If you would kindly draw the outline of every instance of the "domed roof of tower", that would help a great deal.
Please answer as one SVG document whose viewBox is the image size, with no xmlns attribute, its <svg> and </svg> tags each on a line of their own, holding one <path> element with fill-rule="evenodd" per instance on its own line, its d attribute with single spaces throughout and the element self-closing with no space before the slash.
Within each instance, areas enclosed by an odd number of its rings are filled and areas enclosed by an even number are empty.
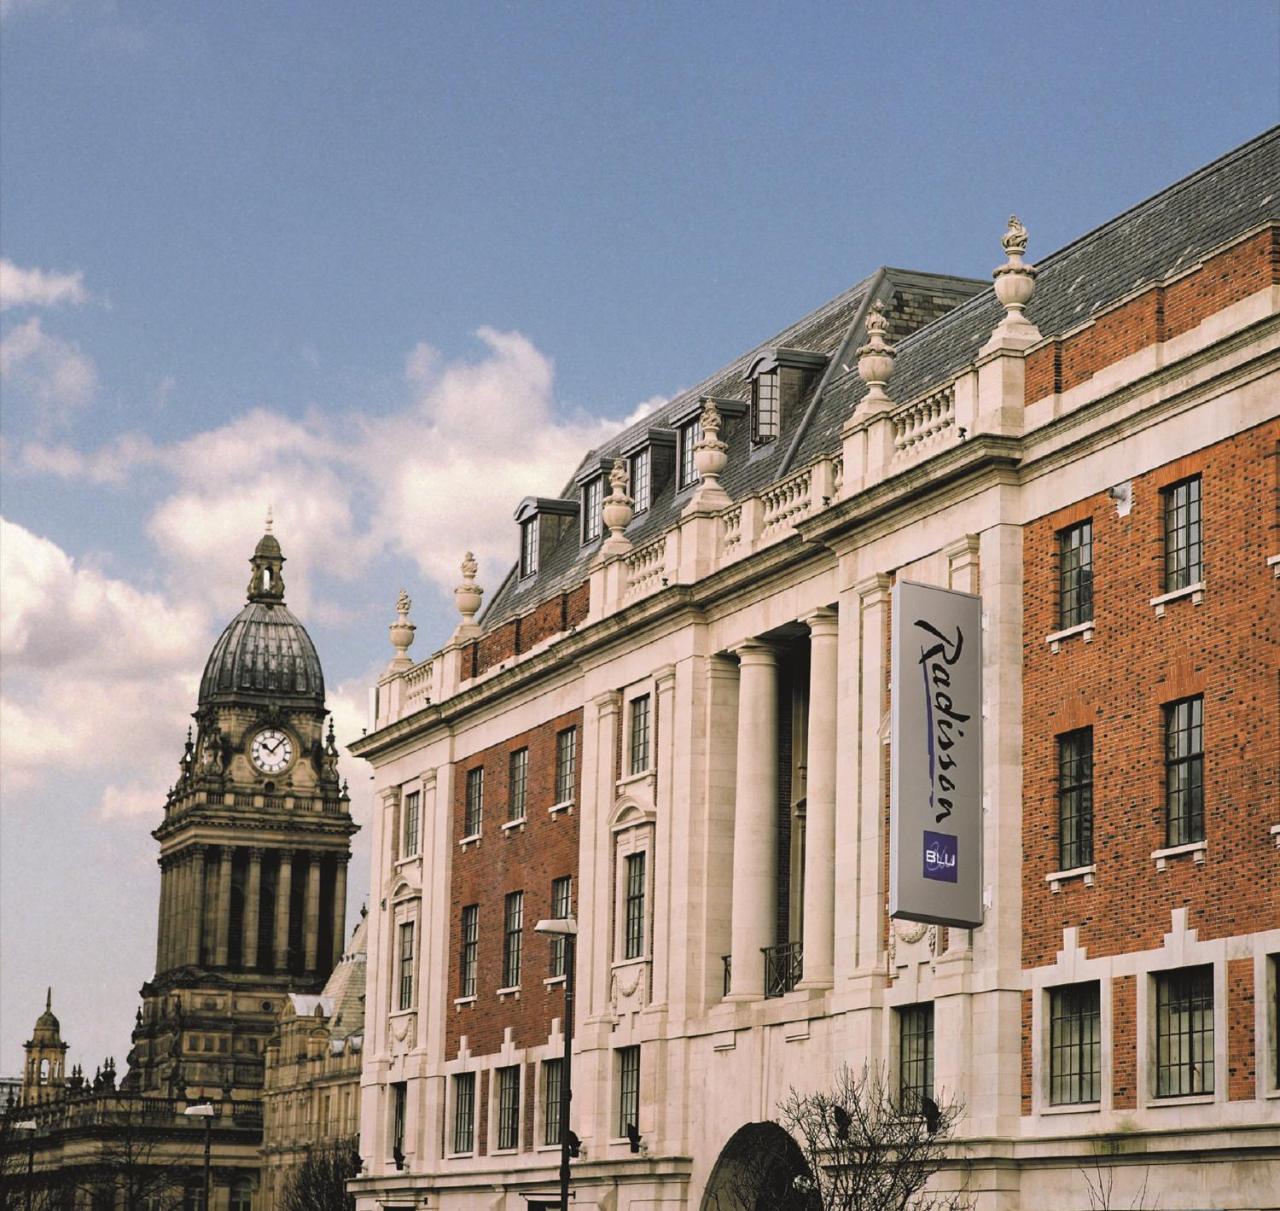
<svg viewBox="0 0 1280 1211">
<path fill-rule="evenodd" d="M 60 1022 L 51 1009 L 51 987 L 47 990 L 46 1007 L 43 1013 L 37 1018 L 33 1032 L 32 1043 L 60 1042 Z"/>
<path fill-rule="evenodd" d="M 198 703 L 202 706 L 216 699 L 234 699 L 246 693 L 301 699 L 322 708 L 324 701 L 323 673 L 314 645 L 303 625 L 285 604 L 282 566 L 286 559 L 269 525 L 251 557 L 252 573 L 248 588 L 248 602 L 223 631 L 210 654 L 201 681 Z"/>
</svg>

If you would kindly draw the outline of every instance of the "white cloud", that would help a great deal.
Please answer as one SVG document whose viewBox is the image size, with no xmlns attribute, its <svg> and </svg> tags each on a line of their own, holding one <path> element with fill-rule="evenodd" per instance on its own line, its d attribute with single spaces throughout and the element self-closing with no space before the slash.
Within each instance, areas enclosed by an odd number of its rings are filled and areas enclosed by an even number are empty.
<svg viewBox="0 0 1280 1211">
<path fill-rule="evenodd" d="M 47 419 L 65 421 L 74 410 L 87 404 L 96 393 L 97 377 L 94 362 L 73 343 L 45 333 L 40 317 L 32 317 L 8 332 L 0 342 L 0 380 L 8 381 L 45 410 Z"/>
<path fill-rule="evenodd" d="M 49 272 L 36 268 L 27 269 L 16 265 L 6 258 L 0 258 L 0 310 L 15 307 L 51 307 L 63 304 L 82 304 L 88 301 L 89 295 L 83 284 L 83 274 L 79 271 L 72 273 Z M 0 13 L 7 13 L 12 5 L 12 0 L 0 0 Z"/>
</svg>

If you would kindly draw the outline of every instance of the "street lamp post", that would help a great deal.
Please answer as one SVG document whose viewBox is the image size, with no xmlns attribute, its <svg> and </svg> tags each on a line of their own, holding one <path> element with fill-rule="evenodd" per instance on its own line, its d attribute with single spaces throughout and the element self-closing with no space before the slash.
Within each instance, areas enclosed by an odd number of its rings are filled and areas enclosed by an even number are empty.
<svg viewBox="0 0 1280 1211">
<path fill-rule="evenodd" d="M 203 1211 L 210 1211 L 211 1144 L 211 1125 L 216 1112 L 211 1103 L 207 1102 L 202 1104 L 188 1106 L 183 1112 L 185 1116 L 203 1118 L 205 1126 L 204 1139 L 203 1189 Z"/>
<path fill-rule="evenodd" d="M 25 1204 L 27 1211 L 31 1211 L 33 1202 L 35 1135 L 37 1128 L 37 1123 L 32 1119 L 13 1123 L 13 1128 L 27 1133 L 28 1144 L 28 1160 Z"/>
<path fill-rule="evenodd" d="M 564 1019 L 562 1023 L 563 1053 L 560 1089 L 560 1153 L 559 1176 L 561 1211 L 569 1211 L 569 1203 L 571 1135 L 569 1115 L 572 1094 L 571 1089 L 572 1037 L 574 1014 L 574 982 L 575 978 L 577 923 L 573 917 L 542 919 L 535 926 L 535 932 L 564 939 L 565 990 Z"/>
</svg>

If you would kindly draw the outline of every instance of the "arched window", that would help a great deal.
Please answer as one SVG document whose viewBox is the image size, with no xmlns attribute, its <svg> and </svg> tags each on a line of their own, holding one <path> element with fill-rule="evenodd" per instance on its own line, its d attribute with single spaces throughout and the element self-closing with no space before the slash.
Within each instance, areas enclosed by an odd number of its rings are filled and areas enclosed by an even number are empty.
<svg viewBox="0 0 1280 1211">
<path fill-rule="evenodd" d="M 237 1178 L 231 1187 L 229 1211 L 252 1211 L 252 1185 L 249 1178 Z"/>
</svg>

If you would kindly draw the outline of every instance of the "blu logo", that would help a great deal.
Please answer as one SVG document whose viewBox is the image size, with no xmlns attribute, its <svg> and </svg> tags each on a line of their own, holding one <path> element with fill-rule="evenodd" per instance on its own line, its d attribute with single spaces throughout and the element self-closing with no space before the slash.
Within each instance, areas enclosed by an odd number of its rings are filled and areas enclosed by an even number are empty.
<svg viewBox="0 0 1280 1211">
<path fill-rule="evenodd" d="M 923 878 L 954 883 L 958 876 L 958 838 L 953 835 L 939 833 L 925 830 L 923 835 L 924 845 Z"/>
</svg>

